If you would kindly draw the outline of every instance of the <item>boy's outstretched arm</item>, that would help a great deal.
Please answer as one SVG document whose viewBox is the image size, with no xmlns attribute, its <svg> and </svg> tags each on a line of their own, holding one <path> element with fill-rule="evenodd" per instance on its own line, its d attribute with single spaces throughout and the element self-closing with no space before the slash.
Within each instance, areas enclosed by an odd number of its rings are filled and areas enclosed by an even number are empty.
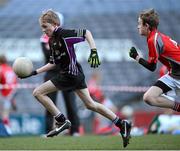
<svg viewBox="0 0 180 151">
<path fill-rule="evenodd" d="M 27 76 L 22 77 L 18 76 L 18 78 L 23 79 L 33 76 L 38 74 L 36 70 L 34 70 Z"/>
<path fill-rule="evenodd" d="M 86 32 L 85 37 L 88 43 L 91 50 L 90 57 L 89 55 L 88 62 L 91 66 L 91 67 L 95 68 L 99 66 L 100 64 L 100 62 L 98 54 L 95 43 L 94 39 L 90 31 L 88 30 L 86 30 Z"/>
<path fill-rule="evenodd" d="M 25 77 L 18 77 L 22 79 L 23 79 L 36 75 L 40 73 L 45 72 L 54 68 L 55 66 L 55 64 L 53 64 L 47 63 L 47 64 L 37 69 L 32 71 L 31 74 Z"/>
<path fill-rule="evenodd" d="M 129 54 L 130 57 L 134 59 L 140 64 L 149 70 L 153 72 L 154 70 L 155 72 L 156 67 L 156 63 L 150 63 L 144 59 L 140 57 L 135 47 L 131 47 Z"/>
</svg>

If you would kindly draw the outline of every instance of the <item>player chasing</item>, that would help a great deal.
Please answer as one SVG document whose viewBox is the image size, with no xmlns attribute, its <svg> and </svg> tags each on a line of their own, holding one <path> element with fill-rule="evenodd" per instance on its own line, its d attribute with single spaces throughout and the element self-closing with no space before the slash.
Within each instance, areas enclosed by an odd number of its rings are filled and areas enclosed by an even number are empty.
<svg viewBox="0 0 180 151">
<path fill-rule="evenodd" d="M 71 122 L 64 116 L 47 95 L 49 93 L 59 90 L 74 90 L 84 103 L 87 108 L 91 110 L 99 113 L 104 116 L 110 120 L 120 129 L 120 133 L 122 137 L 123 141 L 123 146 L 126 147 L 129 143 L 131 127 L 131 123 L 126 120 L 121 119 L 114 113 L 103 105 L 95 101 L 91 98 L 85 81 L 85 77 L 81 65 L 77 61 L 75 52 L 74 48 L 74 44 L 87 40 L 91 51 L 88 61 L 90 63 L 91 67 L 95 68 L 100 65 L 98 54 L 94 40 L 92 35 L 90 31 L 85 29 L 74 30 L 64 29 L 60 27 L 60 23 L 59 18 L 55 12 L 51 10 L 48 10 L 42 14 L 39 19 L 40 26 L 42 30 L 49 38 L 49 44 L 51 51 L 50 61 L 45 65 L 32 72 L 28 77 L 50 70 L 56 66 L 58 66 L 59 70 L 59 74 L 58 74 L 48 81 L 42 84 L 36 88 L 33 92 L 34 97 L 55 117 L 56 122 L 56 128 L 51 131 L 47 134 L 47 137 L 52 137 L 58 134 L 64 130 L 70 128 Z"/>
<path fill-rule="evenodd" d="M 173 101 L 169 99 L 166 97 L 162 96 L 162 94 L 172 91 L 176 92 L 177 89 L 180 89 L 180 48 L 178 44 L 173 40 L 169 37 L 163 34 L 157 30 L 159 22 L 159 18 L 157 12 L 156 13 L 154 9 L 150 9 L 141 12 L 138 18 L 138 30 L 139 34 L 146 37 L 147 39 L 147 43 L 149 50 L 148 55 L 149 53 L 149 56 L 148 61 L 139 56 L 137 52 L 135 47 L 131 48 L 129 53 L 130 57 L 134 59 L 140 64 L 146 68 L 151 71 L 155 71 L 158 60 L 167 67 L 168 71 L 168 73 L 157 80 L 157 82 L 144 94 L 143 99 L 147 104 L 154 106 L 173 109 L 175 111 L 180 112 L 180 104 L 177 100 Z"/>
</svg>

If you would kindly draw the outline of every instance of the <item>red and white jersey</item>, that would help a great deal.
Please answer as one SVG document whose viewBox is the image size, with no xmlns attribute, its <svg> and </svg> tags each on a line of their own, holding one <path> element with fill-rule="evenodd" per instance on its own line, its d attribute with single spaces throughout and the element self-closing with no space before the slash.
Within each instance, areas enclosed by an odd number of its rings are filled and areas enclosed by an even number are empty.
<svg viewBox="0 0 180 151">
<path fill-rule="evenodd" d="M 163 34 L 156 30 L 153 30 L 148 37 L 147 40 L 149 51 L 149 55 L 148 62 L 151 63 L 157 63 L 158 60 L 167 67 L 168 70 L 170 74 L 176 77 L 179 77 L 180 79 L 180 47 L 176 42 L 166 35 Z"/>
<path fill-rule="evenodd" d="M 0 84 L 5 85 L 3 84 L 8 84 L 9 86 L 14 85 L 17 83 L 17 78 L 11 66 L 10 66 L 6 64 L 1 64 L 0 67 Z M 13 89 L 11 88 L 7 89 L 1 89 L 0 91 L 2 96 L 6 97 L 6 96 L 10 95 L 13 91 Z"/>
</svg>

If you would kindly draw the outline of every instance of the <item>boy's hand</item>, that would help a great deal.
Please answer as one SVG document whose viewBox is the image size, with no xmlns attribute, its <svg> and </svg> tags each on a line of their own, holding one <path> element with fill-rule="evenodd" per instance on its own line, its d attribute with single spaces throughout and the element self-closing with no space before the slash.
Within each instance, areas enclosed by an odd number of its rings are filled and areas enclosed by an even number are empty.
<svg viewBox="0 0 180 151">
<path fill-rule="evenodd" d="M 99 66 L 100 64 L 99 57 L 98 56 L 97 49 L 91 49 L 91 51 L 90 55 L 88 59 L 88 63 L 92 66 L 91 67 L 95 68 Z"/>
<path fill-rule="evenodd" d="M 33 71 L 32 71 L 30 75 L 23 77 L 19 77 L 20 79 L 24 79 L 30 77 L 34 75 L 37 75 L 37 71 L 35 70 Z"/>
<path fill-rule="evenodd" d="M 136 58 L 138 55 L 137 51 L 135 47 L 131 47 L 130 51 L 129 52 L 129 56 L 134 59 L 136 59 Z"/>
</svg>

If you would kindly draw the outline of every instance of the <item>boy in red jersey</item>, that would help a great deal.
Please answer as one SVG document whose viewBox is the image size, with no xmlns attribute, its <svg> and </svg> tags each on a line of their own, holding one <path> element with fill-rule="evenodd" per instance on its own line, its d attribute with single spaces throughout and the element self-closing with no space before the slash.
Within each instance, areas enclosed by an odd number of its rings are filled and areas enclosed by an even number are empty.
<svg viewBox="0 0 180 151">
<path fill-rule="evenodd" d="M 147 43 L 149 51 L 149 57 L 147 61 L 138 55 L 136 48 L 132 47 L 129 53 L 130 57 L 134 59 L 140 64 L 146 68 L 151 71 L 155 71 L 158 60 L 164 65 L 168 68 L 168 73 L 163 76 L 159 79 L 157 81 L 148 91 L 144 94 L 143 99 L 147 104 L 154 106 L 165 108 L 169 108 L 174 110 L 180 112 L 180 102 L 176 101 L 171 101 L 170 99 L 163 97 L 162 93 L 163 94 L 169 91 L 175 91 L 180 88 L 180 48 L 178 44 L 168 36 L 163 34 L 157 30 L 157 29 L 159 22 L 159 18 L 157 12 L 156 13 L 154 9 L 151 9 L 143 11 L 139 14 L 138 21 L 138 30 L 139 34 L 146 37 L 147 39 Z"/>
<path fill-rule="evenodd" d="M 2 105 L 2 114 L 1 114 L 3 122 L 5 125 L 9 125 L 9 115 L 11 107 L 11 104 L 15 95 L 15 90 L 12 88 L 3 88 L 1 89 L 0 90 L 1 95 L 0 100 L 0 101 Z M 0 55 L 0 84 L 10 86 L 15 85 L 17 82 L 17 78 L 11 66 L 9 65 L 8 65 L 6 57 L 4 55 Z"/>
</svg>

